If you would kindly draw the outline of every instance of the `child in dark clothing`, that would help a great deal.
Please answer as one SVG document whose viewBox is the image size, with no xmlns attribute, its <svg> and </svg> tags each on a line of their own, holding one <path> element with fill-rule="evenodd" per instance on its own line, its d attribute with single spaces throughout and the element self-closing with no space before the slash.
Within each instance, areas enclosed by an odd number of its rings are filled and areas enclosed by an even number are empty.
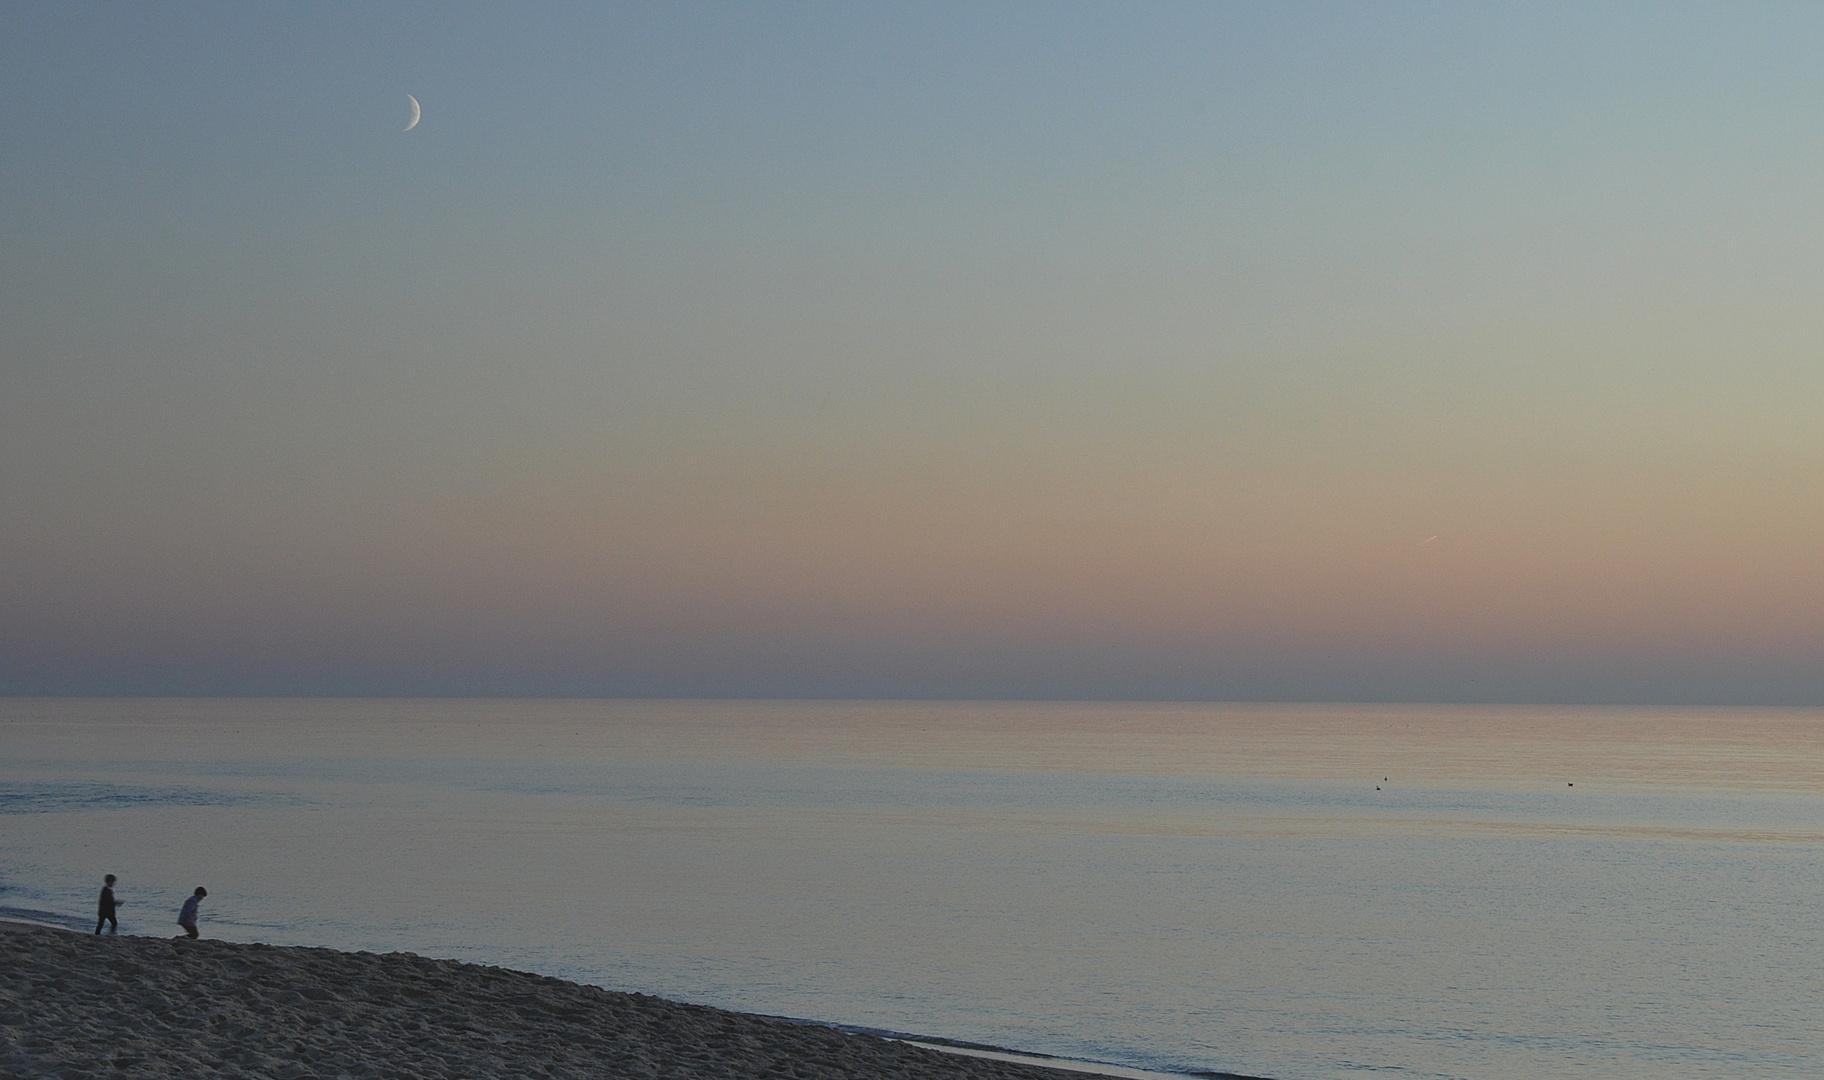
<svg viewBox="0 0 1824 1080">
<path fill-rule="evenodd" d="M 116 913 L 118 903 L 114 895 L 113 886 L 117 879 L 115 875 L 109 874 L 104 877 L 104 885 L 99 897 L 98 920 L 95 930 L 95 935 L 100 935 L 104 924 L 108 924 L 110 934 L 118 933 L 118 924 Z"/>
</svg>

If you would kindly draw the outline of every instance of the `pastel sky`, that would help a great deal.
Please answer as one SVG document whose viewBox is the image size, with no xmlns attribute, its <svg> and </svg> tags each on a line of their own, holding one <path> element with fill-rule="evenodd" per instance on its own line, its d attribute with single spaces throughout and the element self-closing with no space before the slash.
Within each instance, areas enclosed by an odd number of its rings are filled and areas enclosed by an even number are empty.
<svg viewBox="0 0 1824 1080">
<path fill-rule="evenodd" d="M 0 692 L 696 695 L 1824 703 L 1824 6 L 1520 4 L 663 4 L 645 5 L 13 4 L 0 8 Z"/>
</svg>

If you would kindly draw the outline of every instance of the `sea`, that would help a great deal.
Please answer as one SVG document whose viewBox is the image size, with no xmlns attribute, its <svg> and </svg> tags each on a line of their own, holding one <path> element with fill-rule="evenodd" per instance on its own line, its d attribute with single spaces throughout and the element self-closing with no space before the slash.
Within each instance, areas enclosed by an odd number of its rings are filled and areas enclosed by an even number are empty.
<svg viewBox="0 0 1824 1080">
<path fill-rule="evenodd" d="M 0 915 L 90 930 L 103 873 L 119 875 L 121 933 L 170 936 L 181 900 L 200 884 L 205 937 L 457 958 L 715 1006 L 1165 1073 L 1324 1080 L 1381 1076 L 1491 1080 L 1824 1077 L 1824 711 L 1761 709 L 829 701 L 0 699 Z"/>
</svg>

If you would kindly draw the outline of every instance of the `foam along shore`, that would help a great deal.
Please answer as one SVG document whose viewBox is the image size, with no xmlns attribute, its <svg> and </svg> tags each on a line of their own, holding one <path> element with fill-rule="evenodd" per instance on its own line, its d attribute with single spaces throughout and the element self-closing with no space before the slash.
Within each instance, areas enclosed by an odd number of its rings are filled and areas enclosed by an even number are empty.
<svg viewBox="0 0 1824 1080">
<path fill-rule="evenodd" d="M 585 986 L 533 974 L 402 954 L 344 953 L 326 949 L 123 936 L 101 937 L 17 923 L 0 923 L 0 1075 L 11 1077 L 264 1077 L 276 1080 L 391 1078 L 804 1078 L 873 1077 L 917 1080 L 1084 1080 L 1084 1073 L 930 1049 L 902 1041 Z"/>
</svg>

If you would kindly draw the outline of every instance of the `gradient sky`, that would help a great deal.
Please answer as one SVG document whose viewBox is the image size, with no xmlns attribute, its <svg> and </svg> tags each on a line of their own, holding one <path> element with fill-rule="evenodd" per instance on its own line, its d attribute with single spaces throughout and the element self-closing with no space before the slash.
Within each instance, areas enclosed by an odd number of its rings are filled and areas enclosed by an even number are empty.
<svg viewBox="0 0 1824 1080">
<path fill-rule="evenodd" d="M 0 693 L 587 694 L 1824 703 L 1824 8 L 1811 5 L 809 5 L 56 5 L 0 7 Z"/>
</svg>

